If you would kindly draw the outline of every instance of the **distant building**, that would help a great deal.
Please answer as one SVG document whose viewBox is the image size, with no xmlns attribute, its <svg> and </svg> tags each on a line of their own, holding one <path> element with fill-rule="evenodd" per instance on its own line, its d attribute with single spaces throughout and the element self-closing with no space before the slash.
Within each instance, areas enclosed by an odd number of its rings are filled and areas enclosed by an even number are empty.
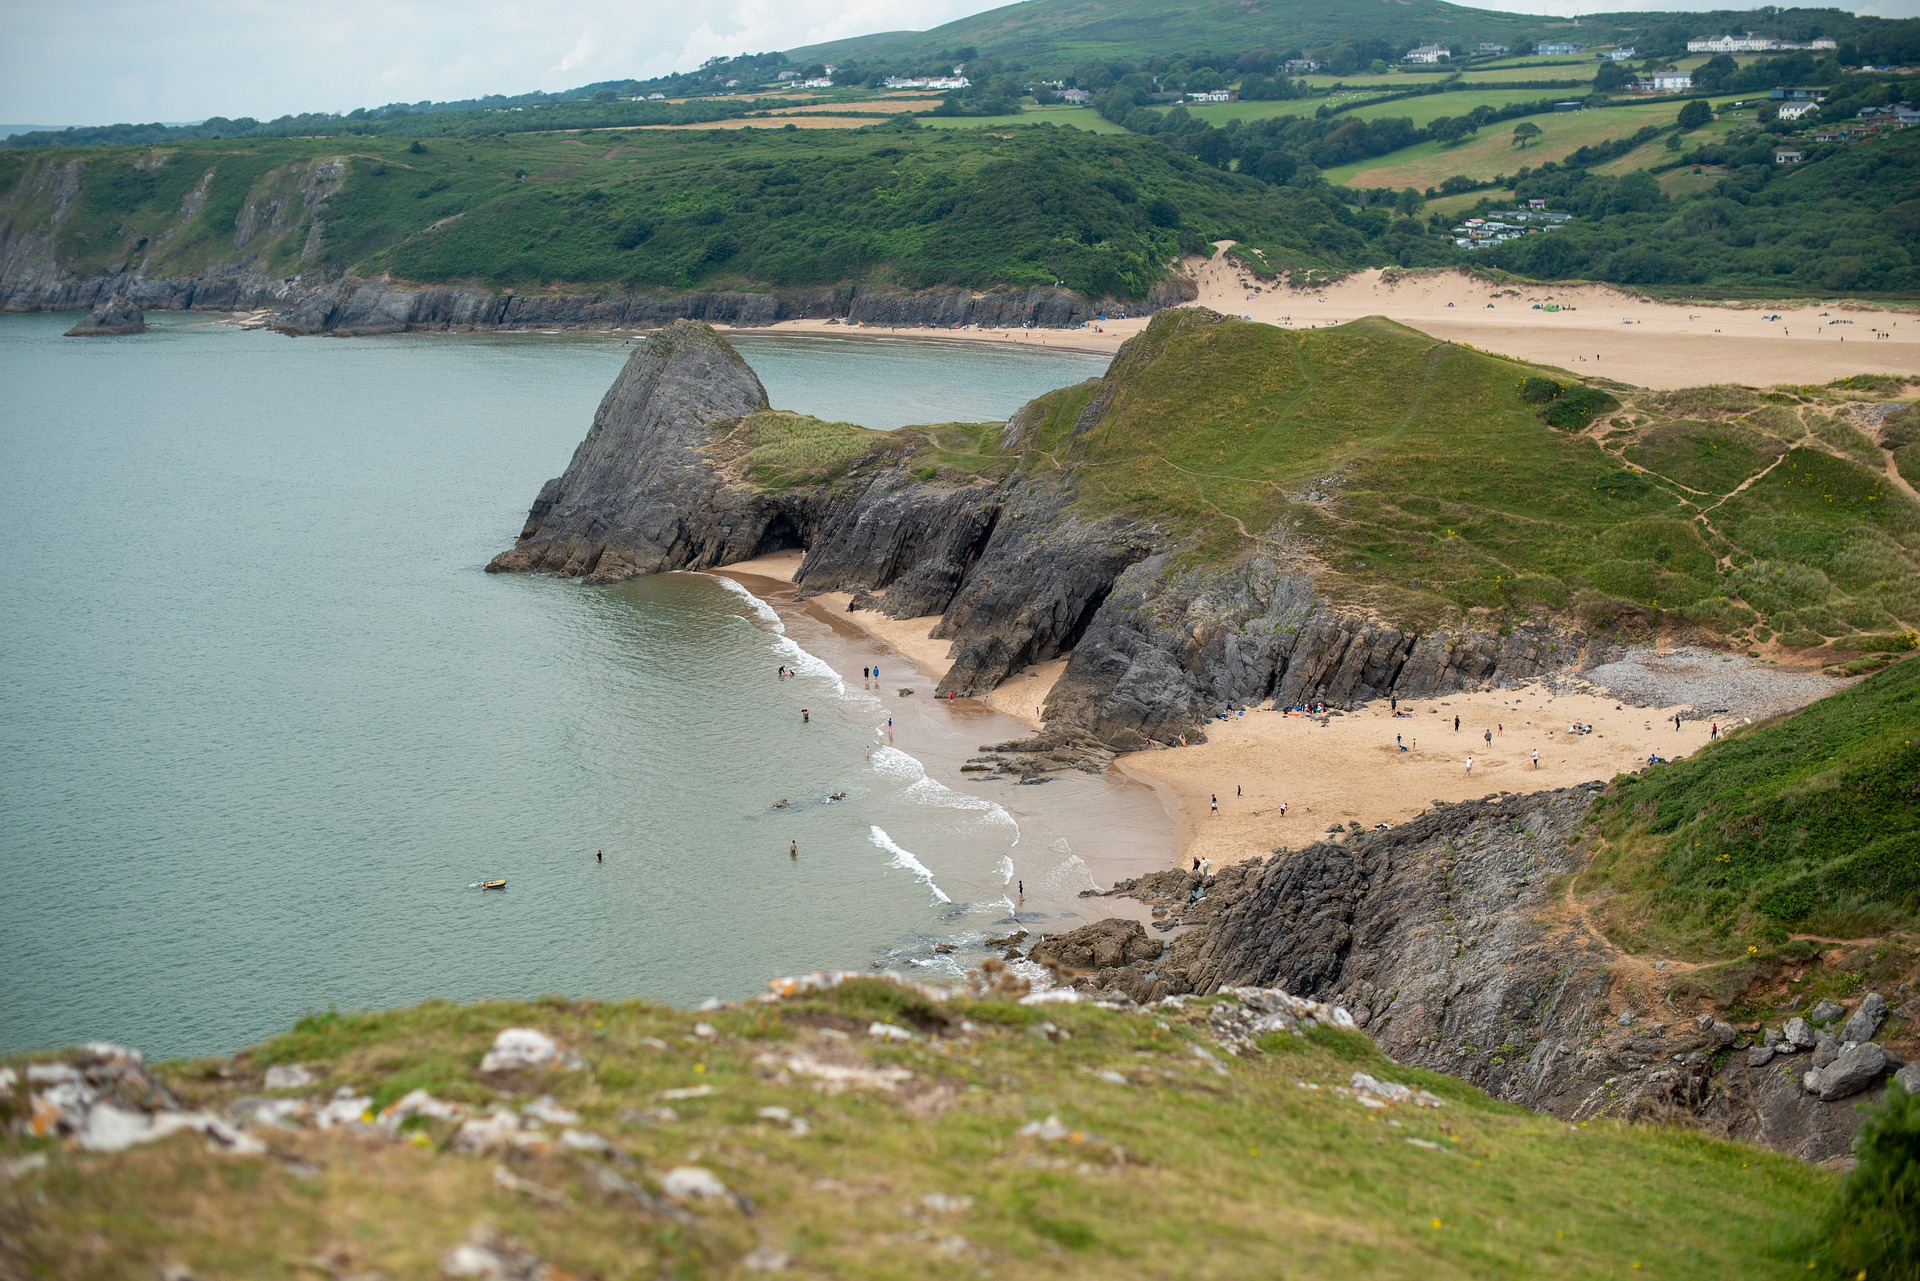
<svg viewBox="0 0 1920 1281">
<path fill-rule="evenodd" d="M 1824 88 L 1798 87 L 1777 87 L 1769 93 L 1770 98 L 1777 101 L 1808 102 L 1823 102 L 1830 92 Z"/>
<path fill-rule="evenodd" d="M 1642 91 L 1656 94 L 1689 92 L 1693 87 L 1690 72 L 1657 72 L 1635 86 Z"/>
<path fill-rule="evenodd" d="M 970 80 L 962 75 L 940 77 L 888 77 L 883 82 L 884 87 L 890 89 L 921 89 L 946 91 L 970 88 Z"/>
<path fill-rule="evenodd" d="M 1440 45 L 1426 44 L 1415 47 L 1403 56 L 1403 61 L 1418 64 L 1436 64 L 1451 57 L 1449 47 Z"/>
<path fill-rule="evenodd" d="M 1088 91 L 1076 87 L 1059 91 L 1057 96 L 1065 102 L 1076 105 L 1084 105 L 1091 101 L 1092 94 Z"/>
<path fill-rule="evenodd" d="M 1602 52 L 1599 56 L 1601 60 L 1612 62 L 1619 62 L 1626 61 L 1636 56 L 1636 49 L 1633 45 Z"/>
<path fill-rule="evenodd" d="M 1780 106 L 1778 110 L 1778 119 L 1786 121 L 1799 120 L 1810 115 L 1817 114 L 1819 110 L 1818 104 L 1811 102 L 1789 102 Z"/>
<path fill-rule="evenodd" d="M 667 96 L 661 92 L 654 92 L 646 95 L 646 100 L 651 101 L 663 101 Z"/>
<path fill-rule="evenodd" d="M 1794 149 L 1778 149 L 1775 153 L 1776 164 L 1791 165 L 1802 163 L 1806 158 L 1802 151 Z"/>
<path fill-rule="evenodd" d="M 1239 95 L 1235 92 L 1226 90 L 1216 90 L 1187 94 L 1187 101 L 1194 103 L 1223 103 L 1236 100 Z"/>
<path fill-rule="evenodd" d="M 1323 70 L 1324 64 L 1322 60 L 1315 58 L 1287 59 L 1283 65 L 1283 69 L 1287 74 L 1296 75 L 1316 73 Z"/>
<path fill-rule="evenodd" d="M 1890 125 L 1901 128 L 1920 124 L 1920 114 L 1910 102 L 1863 108 L 1858 111 L 1857 118 L 1878 125 Z"/>
<path fill-rule="evenodd" d="M 1536 44 L 1536 55 L 1541 56 L 1575 56 L 1585 51 L 1585 44 L 1558 42 L 1548 42 Z"/>
<path fill-rule="evenodd" d="M 830 76 L 825 76 L 805 80 L 801 82 L 802 87 L 810 89 L 822 89 L 831 88 L 834 82 Z"/>
<path fill-rule="evenodd" d="M 1504 56 L 1508 51 L 1508 46 L 1490 42 L 1480 42 L 1476 51 L 1477 56 L 1490 57 Z"/>
<path fill-rule="evenodd" d="M 1584 105 L 1580 100 L 1556 102 L 1553 107 L 1554 111 L 1560 113 L 1568 113 L 1581 111 Z"/>
<path fill-rule="evenodd" d="M 1728 54 L 1802 50 L 1830 51 L 1837 48 L 1837 42 L 1830 38 L 1818 38 L 1808 42 L 1796 42 L 1761 36 L 1749 32 L 1739 38 L 1727 35 L 1689 40 L 1687 46 L 1689 53 Z"/>
</svg>

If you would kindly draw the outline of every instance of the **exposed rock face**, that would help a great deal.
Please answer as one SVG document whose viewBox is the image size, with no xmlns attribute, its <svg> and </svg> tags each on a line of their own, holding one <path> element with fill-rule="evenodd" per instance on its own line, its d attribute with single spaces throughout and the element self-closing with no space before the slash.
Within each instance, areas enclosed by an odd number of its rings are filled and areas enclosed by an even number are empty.
<svg viewBox="0 0 1920 1281">
<path fill-rule="evenodd" d="M 1025 666 L 1072 654 L 1047 703 L 1049 731 L 1030 747 L 1048 768 L 1166 742 L 1227 705 L 1324 700 L 1344 704 L 1394 693 L 1412 697 L 1562 670 L 1590 657 L 1583 639 L 1546 627 L 1518 628 L 1510 635 L 1418 635 L 1338 611 L 1316 595 L 1310 578 L 1257 553 L 1219 572 L 1177 571 L 1171 539 L 1150 523 L 1116 517 L 1090 518 L 1075 508 L 1071 473 L 1016 468 L 1006 479 L 917 480 L 911 473 L 912 446 L 883 446 L 844 479 L 769 492 L 728 476 L 724 437 L 742 415 L 767 408 L 764 390 L 723 339 L 705 326 L 678 321 L 634 352 L 566 472 L 541 490 L 516 547 L 494 559 L 490 570 L 534 570 L 609 582 L 637 574 L 708 567 L 792 547 L 808 551 L 795 579 L 803 594 L 841 590 L 895 618 L 939 615 L 933 635 L 952 641 L 952 663 L 939 692 L 983 694 Z M 1023 410 L 1003 430 L 1009 453 L 1023 449 L 1038 418 Z M 1156 350 L 1128 345 L 1109 381 Z M 1109 388 L 1100 388 L 1082 421 L 1097 417 Z"/>
<path fill-rule="evenodd" d="M 66 336 L 106 336 L 132 334 L 145 332 L 147 328 L 142 311 L 125 298 L 116 296 L 95 307 L 86 318 L 66 331 Z"/>
<path fill-rule="evenodd" d="M 1392 1058 L 1466 1078 L 1499 1097 L 1575 1121 L 1601 1115 L 1686 1119 L 1715 1133 L 1764 1143 L 1815 1161 L 1843 1155 L 1859 1121 L 1850 1098 L 1875 1088 L 1892 1063 L 1877 1044 L 1837 1047 L 1833 1063 L 1809 1075 L 1813 1062 L 1799 1054 L 1725 1055 L 1740 1043 L 1736 1029 L 1711 1017 L 1687 1018 L 1615 982 L 1615 953 L 1552 889 L 1585 859 L 1578 844 L 1596 786 L 1439 807 L 1397 828 L 1351 836 L 1220 871 L 1189 908 L 1199 876 L 1181 871 L 1162 872 L 1115 888 L 1160 905 L 1171 923 L 1190 925 L 1163 957 L 1101 968 L 1082 984 L 1141 999 L 1239 986 L 1271 986 L 1345 1007 Z"/>
<path fill-rule="evenodd" d="M 1138 921 L 1108 918 L 1062 934 L 1044 936 L 1030 951 L 1028 958 L 1061 974 L 1087 972 L 1151 960 L 1163 954 L 1164 946 L 1160 941 L 1150 938 Z"/>
<path fill-rule="evenodd" d="M 707 327 L 678 321 L 635 350 L 597 411 L 594 422 L 565 472 L 541 488 L 516 548 L 494 559 L 489 570 L 540 570 L 602 581 L 751 557 L 761 550 L 770 518 L 752 494 L 728 491 L 701 451 L 715 427 L 768 407 L 764 388 L 739 356 Z"/>
</svg>

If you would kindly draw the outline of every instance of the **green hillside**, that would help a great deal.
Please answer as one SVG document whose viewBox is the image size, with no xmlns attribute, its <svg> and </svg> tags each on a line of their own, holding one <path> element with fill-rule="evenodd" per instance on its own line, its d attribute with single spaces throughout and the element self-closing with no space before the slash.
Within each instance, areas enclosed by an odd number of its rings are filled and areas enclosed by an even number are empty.
<svg viewBox="0 0 1920 1281">
<path fill-rule="evenodd" d="M 1032 408 L 1025 467 L 1069 469 L 1086 508 L 1156 521 L 1211 561 L 1231 560 L 1251 543 L 1308 566 L 1332 597 L 1418 627 L 1475 617 L 1491 627 L 1538 617 L 1700 631 L 1725 642 L 1779 641 L 1843 659 L 1910 648 L 1920 616 L 1920 505 L 1889 471 L 1877 444 L 1835 412 L 1859 394 L 1843 389 L 1621 393 L 1627 404 L 1569 379 L 1375 318 L 1301 333 L 1184 310 L 1158 318 L 1109 370 L 1095 420 L 1082 418 L 1096 384 L 1055 393 Z"/>
<path fill-rule="evenodd" d="M 7 1169 L 6 1254 L 10 1275 L 59 1278 L 440 1276 L 448 1253 L 469 1242 L 509 1258 L 518 1270 L 446 1274 L 595 1279 L 733 1277 L 774 1270 L 817 1278 L 1159 1277 L 1578 1278 L 1812 1275 L 1828 1261 L 1815 1229 L 1838 1180 L 1787 1157 L 1674 1129 L 1601 1121 L 1575 1126 L 1495 1101 L 1463 1082 L 1386 1062 L 1362 1034 L 1328 1029 L 1269 1033 L 1232 1055 L 1208 1029 L 1209 1000 L 1126 1014 L 1083 1005 L 1023 1006 L 1003 997 L 935 1001 L 893 983 L 856 979 L 829 991 L 697 1015 L 635 1001 L 437 1004 L 384 1014 L 325 1014 L 232 1059 L 163 1065 L 159 1074 L 187 1106 L 227 1111 L 261 1095 L 267 1066 L 306 1064 L 314 1084 L 265 1094 L 317 1107 L 343 1089 L 373 1116 L 414 1089 L 473 1114 L 539 1112 L 548 1122 L 514 1130 L 512 1147 L 466 1155 L 452 1141 L 459 1121 L 418 1115 L 398 1124 L 256 1126 L 265 1154 L 218 1154 L 195 1132 L 112 1155 L 78 1152 L 23 1135 L 26 1103 L 12 1076 L 0 1098 L 0 1168 Z M 528 1069 L 482 1076 L 478 1065 L 500 1028 L 538 1028 L 579 1053 L 579 1070 Z M 1436 1106 L 1361 1107 L 1348 1088 L 1355 1071 L 1428 1092 Z"/>
<path fill-rule="evenodd" d="M 1042 67 L 1106 58 L 1143 58 L 1201 52 L 1240 53 L 1262 48 L 1315 47 L 1360 37 L 1410 45 L 1420 41 L 1513 44 L 1555 31 L 1578 32 L 1569 21 L 1472 9 L 1435 0 L 1335 0 L 1313 4 L 1292 0 L 1247 3 L 1243 0 L 1025 0 L 922 32 L 896 32 L 851 38 L 788 51 L 795 62 L 860 60 L 910 62 L 965 52 Z"/>
<path fill-rule="evenodd" d="M 276 277 L 315 272 L 518 288 L 755 289 L 871 284 L 901 288 L 1065 285 L 1090 296 L 1143 297 L 1181 252 L 1223 236 L 1253 243 L 1279 262 L 1338 269 L 1394 257 L 1330 192 L 1283 189 L 1206 166 L 1150 140 L 1056 128 L 997 133 L 881 125 L 859 130 L 597 131 L 404 141 L 386 138 L 201 140 L 163 147 L 0 151 L 0 233 L 18 240 L 56 227 L 59 264 L 81 277 L 136 266 L 149 278 L 219 274 L 238 268 Z M 63 205 L 55 173 L 76 164 L 78 195 Z"/>
<path fill-rule="evenodd" d="M 1910 949 L 1920 926 L 1920 673 L 1920 661 L 1906 661 L 1788 717 L 1743 729 L 1688 759 L 1618 780 L 1596 811 L 1606 843 L 1582 886 L 1611 894 L 1602 910 L 1612 938 L 1635 950 L 1672 947 L 1707 956 L 1738 956 L 1748 947 L 1786 943 L 1789 932 L 1854 937 L 1891 932 L 1907 934 Z"/>
</svg>

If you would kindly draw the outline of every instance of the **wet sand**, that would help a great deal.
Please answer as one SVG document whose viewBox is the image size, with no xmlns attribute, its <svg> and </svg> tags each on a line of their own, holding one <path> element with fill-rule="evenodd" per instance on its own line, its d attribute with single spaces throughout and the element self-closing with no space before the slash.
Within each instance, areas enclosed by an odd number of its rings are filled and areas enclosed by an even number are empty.
<svg viewBox="0 0 1920 1281">
<path fill-rule="evenodd" d="M 1022 926 L 1034 932 L 1055 932 L 1114 914 L 1148 920 L 1146 906 L 1127 900 L 1080 900 L 1078 892 L 1169 866 L 1176 850 L 1177 826 L 1160 789 L 1116 769 L 1097 776 L 1071 773 L 1039 786 L 1024 786 L 1011 779 L 991 781 L 960 768 L 985 745 L 1025 736 L 1030 728 L 981 699 L 935 699 L 933 689 L 947 669 L 945 641 L 927 642 L 920 627 L 919 659 L 881 633 L 879 623 L 910 644 L 912 628 L 868 611 L 846 614 L 846 596 L 825 595 L 797 601 L 792 580 L 802 555 L 792 551 L 710 570 L 733 580 L 773 606 L 794 641 L 833 667 L 850 685 L 860 686 L 862 668 L 880 667 L 883 677 L 867 686 L 879 693 L 895 723 L 893 745 L 918 759 L 931 777 L 951 788 L 1002 804 L 1022 826 L 1022 838 L 1010 856 L 1028 891 L 1017 915 Z M 1068 855 L 1077 856 L 1084 869 L 1072 868 Z"/>
</svg>

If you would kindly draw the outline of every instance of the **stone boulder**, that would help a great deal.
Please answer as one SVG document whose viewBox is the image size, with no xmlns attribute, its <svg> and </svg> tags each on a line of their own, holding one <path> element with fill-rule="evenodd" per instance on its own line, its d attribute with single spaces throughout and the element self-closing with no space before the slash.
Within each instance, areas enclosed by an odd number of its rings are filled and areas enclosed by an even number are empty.
<svg viewBox="0 0 1920 1281">
<path fill-rule="evenodd" d="M 1845 1007 L 1830 999 L 1823 999 L 1810 1010 L 1807 1016 L 1809 1022 L 1818 1025 L 1828 1024 L 1845 1013 Z"/>
<path fill-rule="evenodd" d="M 1841 1034 L 1843 1040 L 1864 1044 L 1872 1040 L 1888 1013 L 1888 1005 L 1879 992 L 1870 992 L 1847 1021 Z"/>
<path fill-rule="evenodd" d="M 1886 1054 L 1877 1043 L 1868 1042 L 1861 1044 L 1847 1043 L 1832 1063 L 1805 1076 L 1805 1089 L 1824 1101 L 1833 1101 L 1857 1094 L 1871 1087 L 1885 1072 L 1889 1064 Z"/>
<path fill-rule="evenodd" d="M 1892 1077 L 1908 1093 L 1912 1095 L 1920 1095 L 1920 1062 L 1905 1065 Z"/>
<path fill-rule="evenodd" d="M 1813 1049 L 1817 1043 L 1816 1035 L 1806 1019 L 1797 1017 L 1787 1021 L 1784 1030 L 1785 1042 L 1795 1050 Z"/>
<path fill-rule="evenodd" d="M 86 318 L 66 331 L 66 336 L 109 336 L 141 333 L 147 330 L 142 310 L 124 296 L 115 296 L 96 306 Z"/>
<path fill-rule="evenodd" d="M 1029 958 L 1064 977 L 1156 959 L 1163 953 L 1164 944 L 1149 937 L 1139 921 L 1116 918 L 1108 918 L 1062 934 L 1043 936 L 1031 950 Z"/>
</svg>

